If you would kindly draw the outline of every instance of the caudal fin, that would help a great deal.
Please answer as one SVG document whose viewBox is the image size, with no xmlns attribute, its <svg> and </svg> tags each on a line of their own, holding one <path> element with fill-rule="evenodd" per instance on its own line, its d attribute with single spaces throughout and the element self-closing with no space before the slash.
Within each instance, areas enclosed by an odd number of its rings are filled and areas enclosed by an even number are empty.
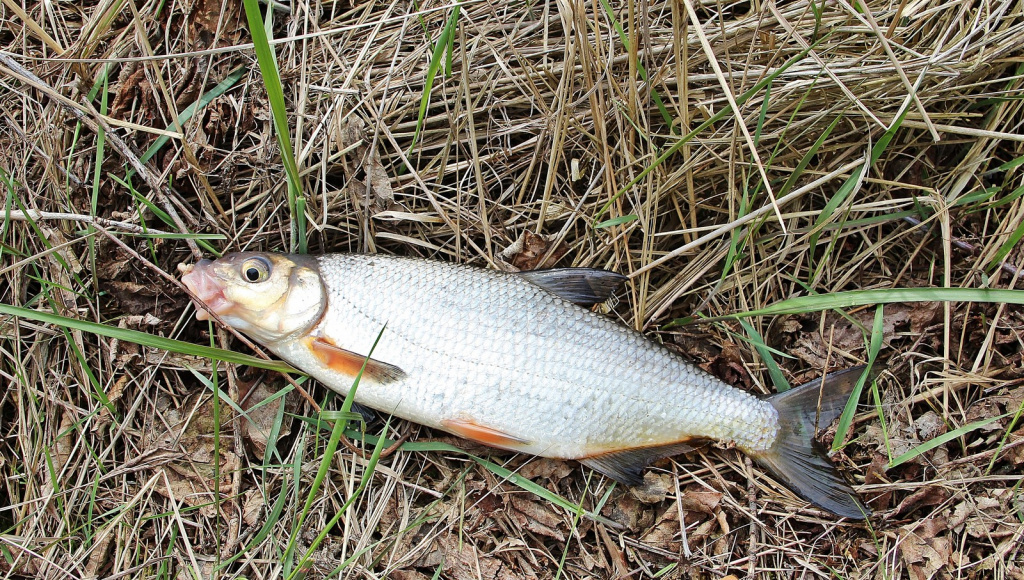
<svg viewBox="0 0 1024 580">
<path fill-rule="evenodd" d="M 780 431 L 774 444 L 768 451 L 753 457 L 799 496 L 837 515 L 853 519 L 863 519 L 870 515 L 870 510 L 862 504 L 856 493 L 838 472 L 815 437 L 817 425 L 825 427 L 841 413 L 866 366 L 859 366 L 827 375 L 823 381 L 818 379 L 768 398 L 779 414 Z"/>
</svg>

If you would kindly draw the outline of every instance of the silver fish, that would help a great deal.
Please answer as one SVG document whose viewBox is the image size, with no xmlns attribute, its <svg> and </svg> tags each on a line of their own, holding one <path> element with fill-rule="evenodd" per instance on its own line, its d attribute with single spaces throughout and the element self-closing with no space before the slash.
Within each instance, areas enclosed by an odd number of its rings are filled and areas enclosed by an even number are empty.
<svg viewBox="0 0 1024 580">
<path fill-rule="evenodd" d="M 547 457 L 576 460 L 626 485 L 642 482 L 642 469 L 654 460 L 684 452 L 709 439 L 733 445 L 756 460 L 801 497 L 837 515 L 861 520 L 870 513 L 820 449 L 814 438 L 817 419 L 826 425 L 839 415 L 864 368 L 857 367 L 764 399 L 730 386 L 640 334 L 578 305 L 602 302 L 624 278 L 602 270 L 571 268 L 513 274 L 433 261 L 376 255 L 337 254 L 318 256 L 242 253 L 180 267 L 185 285 L 220 318 L 330 388 L 345 394 L 366 360 L 356 403 L 492 446 Z M 210 317 L 204 309 L 197 310 L 198 320 Z"/>
</svg>

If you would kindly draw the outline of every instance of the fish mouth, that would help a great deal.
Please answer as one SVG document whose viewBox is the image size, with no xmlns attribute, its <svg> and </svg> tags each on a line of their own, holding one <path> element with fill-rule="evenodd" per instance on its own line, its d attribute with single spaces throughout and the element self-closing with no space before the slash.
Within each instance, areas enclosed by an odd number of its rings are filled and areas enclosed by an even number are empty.
<svg viewBox="0 0 1024 580">
<path fill-rule="evenodd" d="M 212 273 L 212 261 L 204 259 L 193 265 L 180 264 L 178 268 L 182 275 L 182 281 L 191 292 L 202 301 L 202 304 L 194 302 L 196 307 L 196 320 L 205 321 L 211 318 L 209 310 L 218 315 L 225 315 L 233 304 L 224 296 L 224 286 Z"/>
</svg>

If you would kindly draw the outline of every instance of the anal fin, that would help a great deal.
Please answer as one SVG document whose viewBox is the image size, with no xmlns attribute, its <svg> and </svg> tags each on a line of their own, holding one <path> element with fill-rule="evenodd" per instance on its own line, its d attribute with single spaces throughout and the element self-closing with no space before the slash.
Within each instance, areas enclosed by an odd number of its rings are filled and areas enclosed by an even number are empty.
<svg viewBox="0 0 1024 580">
<path fill-rule="evenodd" d="M 490 446 L 513 450 L 518 449 L 529 444 L 529 442 L 520 438 L 481 424 L 471 419 L 447 419 L 441 421 L 441 426 L 446 430 L 460 437 Z"/>
<path fill-rule="evenodd" d="M 656 460 L 692 451 L 702 446 L 706 441 L 701 439 L 691 439 L 660 446 L 635 448 L 609 452 L 578 459 L 583 464 L 601 473 L 622 484 L 632 486 L 640 485 L 643 481 L 642 470 Z"/>
<path fill-rule="evenodd" d="M 364 377 L 379 383 L 388 383 L 405 378 L 405 372 L 399 367 L 358 354 L 336 346 L 331 340 L 324 337 L 308 337 L 306 341 L 307 346 L 320 362 L 332 370 L 347 376 L 355 378 L 362 369 Z"/>
</svg>

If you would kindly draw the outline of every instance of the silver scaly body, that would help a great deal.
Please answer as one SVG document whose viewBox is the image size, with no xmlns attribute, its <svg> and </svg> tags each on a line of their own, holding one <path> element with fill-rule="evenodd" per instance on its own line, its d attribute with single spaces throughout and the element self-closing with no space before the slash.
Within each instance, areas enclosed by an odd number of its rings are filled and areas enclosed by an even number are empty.
<svg viewBox="0 0 1024 580">
<path fill-rule="evenodd" d="M 778 414 L 770 403 L 726 384 L 636 332 L 552 294 L 517 275 L 431 261 L 383 256 L 336 254 L 318 258 L 320 275 L 328 296 L 326 312 L 311 334 L 329 338 L 339 347 L 401 368 L 406 374 L 399 380 L 384 383 L 362 380 L 355 398 L 361 404 L 439 429 L 445 420 L 469 420 L 523 440 L 516 450 L 549 457 L 575 459 L 630 448 L 661 446 L 694 438 L 707 438 L 734 443 L 746 452 L 766 451 L 778 431 Z M 299 338 L 268 345 L 273 351 L 340 393 L 348 392 L 353 380 L 326 368 Z"/>
</svg>

